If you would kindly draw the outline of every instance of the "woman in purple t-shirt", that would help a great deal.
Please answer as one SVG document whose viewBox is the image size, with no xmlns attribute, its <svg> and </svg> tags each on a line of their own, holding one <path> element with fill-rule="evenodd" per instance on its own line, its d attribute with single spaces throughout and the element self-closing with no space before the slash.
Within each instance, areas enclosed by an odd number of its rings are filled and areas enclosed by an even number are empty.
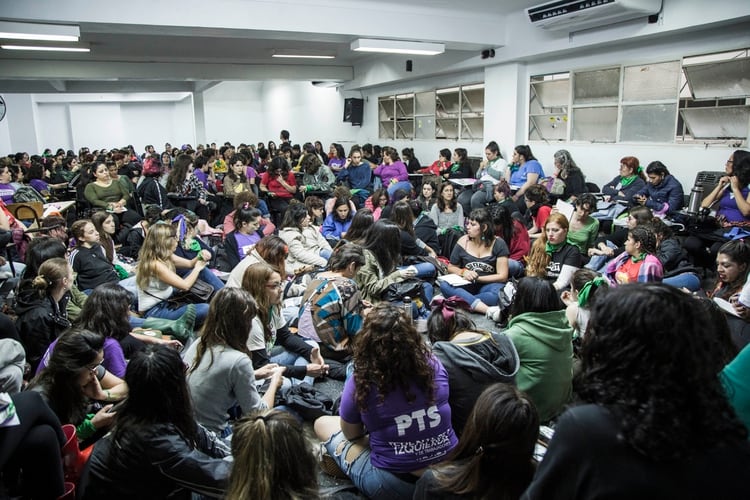
<svg viewBox="0 0 750 500">
<path fill-rule="evenodd" d="M 346 382 L 341 399 L 340 417 L 322 417 L 315 421 L 315 433 L 323 440 L 328 454 L 323 457 L 324 464 L 341 469 L 368 498 L 412 499 L 416 481 L 427 466 L 442 461 L 458 442 L 451 425 L 451 411 L 448 402 L 448 375 L 440 361 L 432 355 L 408 316 L 398 307 L 384 301 L 373 307 L 366 318 L 353 351 L 354 373 Z"/>
</svg>

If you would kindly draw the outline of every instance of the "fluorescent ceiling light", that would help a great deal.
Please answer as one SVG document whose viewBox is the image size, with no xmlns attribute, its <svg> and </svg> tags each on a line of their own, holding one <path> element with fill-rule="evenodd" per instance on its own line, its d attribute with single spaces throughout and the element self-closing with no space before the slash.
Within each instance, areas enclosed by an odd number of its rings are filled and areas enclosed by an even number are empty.
<svg viewBox="0 0 750 500">
<path fill-rule="evenodd" d="M 0 45 L 0 48 L 7 50 L 16 50 L 39 51 L 48 51 L 71 52 L 90 52 L 90 47 L 76 47 L 54 46 L 34 46 L 12 45 L 7 45 L 3 44 L 5 45 Z"/>
<path fill-rule="evenodd" d="M 351 50 L 362 52 L 371 52 L 419 55 L 437 55 L 445 52 L 445 45 L 441 43 L 434 43 L 392 40 L 368 39 L 357 39 L 351 43 Z"/>
<path fill-rule="evenodd" d="M 332 55 L 321 55 L 299 54 L 273 54 L 272 57 L 277 58 L 294 58 L 317 59 L 333 59 L 336 57 Z"/>
<path fill-rule="evenodd" d="M 79 40 L 80 34 L 79 26 L 13 22 L 0 21 L 0 38 L 5 39 L 30 40 L 57 41 L 70 41 L 75 42 Z"/>
</svg>

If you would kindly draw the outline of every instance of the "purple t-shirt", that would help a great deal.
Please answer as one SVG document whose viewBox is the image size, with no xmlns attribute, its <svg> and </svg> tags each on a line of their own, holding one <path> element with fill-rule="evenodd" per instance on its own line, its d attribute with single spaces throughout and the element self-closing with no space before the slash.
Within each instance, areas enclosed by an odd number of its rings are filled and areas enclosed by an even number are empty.
<svg viewBox="0 0 750 500">
<path fill-rule="evenodd" d="M 45 191 L 49 191 L 49 187 L 47 183 L 44 181 L 40 179 L 34 179 L 30 180 L 29 185 L 39 192 L 41 193 Z"/>
<path fill-rule="evenodd" d="M 370 393 L 367 402 L 367 411 L 362 412 L 357 408 L 355 381 L 356 373 L 346 381 L 342 395 L 340 409 L 340 416 L 344 421 L 354 424 L 363 423 L 370 434 L 371 462 L 374 467 L 397 473 L 411 472 L 441 461 L 454 448 L 458 441 L 451 425 L 451 410 L 448 402 L 449 388 L 447 372 L 439 360 L 432 355 L 429 362 L 434 371 L 434 402 L 429 402 L 429 394 L 424 394 L 415 384 L 410 389 L 416 396 L 416 400 L 409 404 L 403 391 L 395 390 L 385 396 L 383 403 L 378 403 L 378 393 L 374 388 Z"/>
<path fill-rule="evenodd" d="M 258 174 L 255 169 L 251 166 L 247 166 L 245 174 L 248 180 L 253 179 L 258 177 Z"/>
<path fill-rule="evenodd" d="M 208 189 L 208 174 L 200 169 L 195 169 L 193 172 L 194 176 L 199 180 L 205 189 Z"/>
<path fill-rule="evenodd" d="M 110 337 L 105 338 L 103 350 L 104 358 L 102 362 L 102 366 L 111 373 L 120 378 L 124 377 L 126 369 L 126 363 L 123 351 L 118 341 Z M 56 339 L 48 347 L 37 368 L 35 375 L 40 373 L 47 365 L 51 356 L 57 341 Z"/>
<path fill-rule="evenodd" d="M 238 249 L 240 259 L 244 259 L 249 253 L 252 248 L 261 238 L 257 231 L 247 235 L 236 231 L 234 234 Z"/>
<path fill-rule="evenodd" d="M 393 178 L 399 181 L 408 181 L 408 173 L 405 164 L 399 160 L 389 165 L 383 164 L 377 167 L 374 171 L 374 175 L 381 177 L 383 183 L 386 188 Z"/>
<path fill-rule="evenodd" d="M 0 197 L 5 204 L 9 204 L 13 203 L 13 196 L 16 190 L 15 187 L 10 184 L 0 184 Z"/>
</svg>

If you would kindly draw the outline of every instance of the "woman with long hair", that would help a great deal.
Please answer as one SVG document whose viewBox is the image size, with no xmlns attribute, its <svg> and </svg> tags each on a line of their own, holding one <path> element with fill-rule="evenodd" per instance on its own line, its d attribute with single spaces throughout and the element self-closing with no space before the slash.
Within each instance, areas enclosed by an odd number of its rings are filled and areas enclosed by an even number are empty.
<svg viewBox="0 0 750 500">
<path fill-rule="evenodd" d="M 433 300 L 431 313 L 427 320 L 427 333 L 435 356 L 441 361 L 449 376 L 451 416 L 453 429 L 460 438 L 468 422 L 470 413 L 482 391 L 489 385 L 497 382 L 514 383 L 520 364 L 519 356 L 511 340 L 506 335 L 477 328 L 469 313 L 461 309 L 454 299 L 437 298 Z"/>
<path fill-rule="evenodd" d="M 446 461 L 427 469 L 417 483 L 414 500 L 422 500 L 440 498 L 458 498 L 512 500 L 518 499 L 531 481 L 535 468 L 532 458 L 539 431 L 539 418 L 535 406 L 528 396 L 511 385 L 503 383 L 496 383 L 487 387 L 478 398 L 469 418 L 467 427 L 457 446 Z"/>
<path fill-rule="evenodd" d="M 367 208 L 362 208 L 355 213 L 352 219 L 352 222 L 344 238 L 345 241 L 358 244 L 362 244 L 364 241 L 369 230 L 375 222 L 375 218 L 372 211 Z"/>
<path fill-rule="evenodd" d="M 344 237 L 350 226 L 353 216 L 353 212 L 350 206 L 350 199 L 344 198 L 336 198 L 334 202 L 332 210 L 326 217 L 321 228 L 321 232 L 325 239 L 334 244 L 339 240 Z"/>
<path fill-rule="evenodd" d="M 636 205 L 644 205 L 651 209 L 656 215 L 670 215 L 680 210 L 684 204 L 684 191 L 682 186 L 676 178 L 672 176 L 666 166 L 661 161 L 654 161 L 649 164 L 646 169 L 646 174 L 648 178 L 648 183 L 635 194 L 632 199 L 632 203 Z"/>
<path fill-rule="evenodd" d="M 520 221 L 511 216 L 511 212 L 506 204 L 491 204 L 488 209 L 493 221 L 495 228 L 495 235 L 501 238 L 505 242 L 509 249 L 508 263 L 510 276 L 517 278 L 523 276 L 525 267 L 524 265 L 526 258 L 530 252 L 531 244 L 529 233 Z"/>
<path fill-rule="evenodd" d="M 449 169 L 451 165 L 451 157 L 452 155 L 450 149 L 445 148 L 440 150 L 438 155 L 438 159 L 433 162 L 429 167 L 424 167 L 418 170 L 418 173 L 426 174 L 430 174 L 436 176 L 441 176 L 443 172 Z"/>
<path fill-rule="evenodd" d="M 259 189 L 266 194 L 274 223 L 278 226 L 289 204 L 289 202 L 297 191 L 297 187 L 294 174 L 290 169 L 289 165 L 285 159 L 281 157 L 275 157 L 271 162 L 266 172 L 261 175 Z"/>
<path fill-rule="evenodd" d="M 114 267 L 114 244 L 110 236 L 105 236 L 104 245 L 102 245 L 102 236 L 90 219 L 81 219 L 74 222 L 69 230 L 76 242 L 75 248 L 70 252 L 69 261 L 76 275 L 76 281 L 79 288 L 85 293 L 89 294 L 98 286 L 104 283 L 116 283 L 120 281 L 120 277 Z"/>
<path fill-rule="evenodd" d="M 277 410 L 263 410 L 242 418 L 236 423 L 232 441 L 233 471 L 230 477 L 226 500 L 263 499 L 294 500 L 315 500 L 319 498 L 317 475 L 317 463 L 299 421 L 288 412 Z"/>
<path fill-rule="evenodd" d="M 380 219 L 376 222 L 368 232 L 362 245 L 365 258 L 365 263 L 356 275 L 355 279 L 364 299 L 372 303 L 380 302 L 382 292 L 392 283 L 400 282 L 417 274 L 413 271 L 406 269 L 398 269 L 401 256 L 401 245 L 399 228 L 392 221 Z"/>
<path fill-rule="evenodd" d="M 412 186 L 409 181 L 406 166 L 400 158 L 396 149 L 392 148 L 386 148 L 384 152 L 382 164 L 375 168 L 373 175 L 380 177 L 382 181 L 382 186 L 388 191 L 389 199 L 393 200 L 394 194 L 397 190 L 402 189 L 411 194 Z"/>
<path fill-rule="evenodd" d="M 232 269 L 226 283 L 226 286 L 240 288 L 242 283 L 245 272 L 249 267 L 255 264 L 266 264 L 275 268 L 286 282 L 288 275 L 286 268 L 286 259 L 289 254 L 289 249 L 285 241 L 277 235 L 271 235 L 262 238 L 236 266 Z M 290 292 L 294 286 L 296 285 L 291 285 Z"/>
<path fill-rule="evenodd" d="M 313 225 L 307 208 L 302 203 L 295 203 L 290 205 L 283 219 L 279 235 L 287 244 L 289 251 L 287 262 L 291 269 L 299 269 L 307 266 L 324 267 L 331 255 L 331 246 L 318 228 Z"/>
<path fill-rule="evenodd" d="M 554 168 L 553 176 L 561 180 L 564 184 L 562 192 L 557 198 L 567 200 L 575 199 L 581 195 L 588 192 L 586 185 L 585 176 L 580 168 L 573 159 L 569 151 L 562 149 L 555 152 L 553 156 Z"/>
<path fill-rule="evenodd" d="M 427 180 L 422 182 L 420 193 L 416 200 L 419 203 L 422 210 L 427 212 L 431 211 L 432 207 L 437 203 L 437 186 L 434 180 Z"/>
<path fill-rule="evenodd" d="M 507 161 L 503 158 L 498 145 L 495 141 L 490 141 L 484 149 L 485 158 L 480 164 L 475 176 L 477 180 L 474 184 L 473 189 L 465 189 L 459 197 L 459 201 L 467 212 L 478 208 L 482 208 L 494 199 L 493 192 L 494 186 L 502 179 L 507 168 Z"/>
<path fill-rule="evenodd" d="M 76 426 L 77 436 L 80 441 L 86 441 L 95 436 L 99 430 L 107 428 L 112 424 L 115 414 L 110 412 L 112 402 L 119 401 L 128 395 L 128 386 L 122 380 L 106 370 L 102 365 L 104 357 L 104 336 L 87 330 L 69 329 L 61 335 L 46 367 L 30 382 L 28 390 L 34 390 L 40 393 L 63 424 L 68 423 Z"/>
<path fill-rule="evenodd" d="M 196 423 L 190 395 L 184 373 L 185 367 L 177 351 L 161 346 L 150 346 L 135 356 L 128 365 L 125 380 L 129 388 L 129 397 L 117 408 L 117 416 L 113 430 L 97 442 L 91 454 L 83 481 L 82 499 L 109 498 L 113 499 L 160 498 L 189 499 L 192 492 L 214 497 L 220 496 L 226 488 L 231 465 L 225 458 L 230 455 L 229 447 L 214 435 Z"/>
<path fill-rule="evenodd" d="M 208 192 L 201 181 L 194 173 L 194 160 L 192 156 L 185 154 L 180 154 L 175 160 L 167 178 L 166 189 L 168 193 L 173 193 L 182 198 L 188 198 L 192 200 L 188 205 L 200 218 L 209 219 L 209 207 Z"/>
<path fill-rule="evenodd" d="M 448 271 L 467 280 L 468 284 L 455 286 L 445 281 L 440 282 L 441 293 L 446 297 L 457 295 L 469 304 L 472 311 L 493 318 L 499 317 L 499 294 L 504 287 L 509 275 L 508 260 L 509 251 L 505 242 L 495 236 L 494 222 L 486 209 L 481 208 L 472 211 L 468 219 L 466 234 L 459 239 L 451 254 Z"/>
<path fill-rule="evenodd" d="M 227 173 L 224 178 L 222 187 L 225 198 L 232 200 L 238 194 L 244 191 L 252 191 L 254 186 L 255 178 L 248 178 L 246 174 L 246 166 L 247 160 L 242 154 L 237 154 L 230 157 L 229 167 Z"/>
<path fill-rule="evenodd" d="M 458 238 L 464 234 L 464 217 L 463 206 L 458 202 L 454 185 L 448 182 L 444 182 L 440 187 L 438 193 L 437 200 L 430 210 L 430 217 L 436 225 L 439 242 L 441 246 L 441 255 L 445 257 L 449 257 Z"/>
<path fill-rule="evenodd" d="M 340 417 L 322 417 L 315 421 L 315 433 L 324 442 L 327 453 L 323 461 L 333 461 L 365 495 L 371 498 L 412 498 L 416 480 L 425 467 L 443 460 L 456 445 L 457 439 L 450 422 L 451 415 L 448 400 L 448 376 L 440 361 L 432 355 L 411 321 L 400 308 L 387 302 L 375 306 L 367 316 L 354 348 L 354 372 L 346 382 L 341 398 Z"/>
<path fill-rule="evenodd" d="M 567 238 L 568 242 L 574 245 L 578 248 L 585 260 L 588 259 L 588 249 L 593 248 L 599 232 L 599 221 L 590 215 L 596 210 L 597 201 L 593 194 L 585 193 L 579 195 L 573 202 L 575 209 L 571 218 L 569 230 Z"/>
<path fill-rule="evenodd" d="M 567 236 L 569 225 L 567 218 L 557 211 L 547 218 L 542 236 L 533 243 L 527 262 L 526 275 L 544 278 L 552 282 L 556 290 L 562 290 L 568 287 L 573 274 L 582 264 L 581 255 L 577 248 L 567 242 Z"/>
<path fill-rule="evenodd" d="M 662 280 L 663 272 L 663 266 L 655 254 L 657 241 L 656 236 L 648 225 L 632 228 L 625 243 L 625 251 L 617 257 L 611 260 L 606 268 L 605 274 L 611 285 L 619 285 L 638 282 L 658 282 Z"/>
<path fill-rule="evenodd" d="M 90 175 L 93 181 L 85 184 L 84 195 L 87 201 L 96 209 L 105 209 L 110 212 L 118 215 L 118 219 L 130 226 L 134 225 L 140 220 L 140 216 L 135 212 L 127 208 L 128 199 L 130 195 L 121 183 L 112 180 L 110 176 L 108 166 L 102 161 L 98 161 L 91 164 L 89 169 Z"/>
<path fill-rule="evenodd" d="M 345 151 L 342 145 L 337 143 L 331 143 L 329 147 L 329 151 L 327 155 L 328 160 L 326 164 L 333 173 L 337 175 L 341 172 L 347 160 Z"/>
<path fill-rule="evenodd" d="M 176 229 L 169 224 L 160 223 L 153 226 L 148 232 L 139 254 L 136 275 L 139 311 L 145 318 L 154 317 L 168 319 L 177 319 L 185 313 L 188 306 L 183 305 L 171 310 L 168 300 L 173 294 L 175 290 L 189 290 L 197 280 L 201 271 L 208 265 L 205 260 L 196 258 L 194 262 L 182 260 L 187 265 L 193 265 L 192 270 L 184 278 L 176 273 L 173 258 L 179 240 Z M 195 322 L 196 328 L 202 325 L 208 311 L 208 304 L 199 303 L 194 305 L 196 312 Z"/>
<path fill-rule="evenodd" d="M 654 218 L 652 211 L 648 207 L 642 206 L 637 206 L 630 209 L 625 218 L 627 224 L 623 227 L 618 225 L 612 233 L 596 238 L 593 247 L 589 248 L 587 252 L 590 259 L 586 266 L 591 269 L 602 272 L 610 259 L 618 255 L 624 251 L 624 245 L 630 231 L 637 226 L 643 225 L 651 223 Z"/>
<path fill-rule="evenodd" d="M 16 323 L 20 338 L 26 352 L 26 359 L 34 373 L 47 347 L 65 330 L 71 326 L 67 316 L 66 306 L 69 299 L 69 291 L 73 284 L 73 270 L 64 258 L 56 257 L 45 261 L 40 265 L 35 276 L 24 283 L 19 292 L 15 311 L 18 316 Z"/>
<path fill-rule="evenodd" d="M 413 148 L 406 147 L 402 149 L 401 153 L 404 161 L 406 165 L 407 171 L 409 174 L 415 173 L 422 167 L 419 161 L 416 157 Z"/>
<path fill-rule="evenodd" d="M 581 370 L 575 381 L 579 404 L 567 410 L 557 421 L 553 438 L 524 499 L 551 498 L 746 498 L 747 491 L 741 478 L 747 472 L 750 455 L 748 432 L 731 408 L 718 374 L 726 363 L 730 342 L 727 327 L 716 323 L 716 316 L 701 302 L 675 288 L 663 284 L 647 283 L 615 288 L 603 295 L 594 307 L 581 351 Z"/>
<path fill-rule="evenodd" d="M 381 218 L 384 209 L 388 206 L 390 199 L 387 189 L 383 188 L 379 188 L 374 190 L 372 194 L 365 202 L 365 208 L 371 209 L 375 222 Z"/>
<path fill-rule="evenodd" d="M 539 237 L 552 210 L 549 198 L 549 194 L 543 186 L 537 184 L 529 187 L 526 191 L 523 199 L 525 204 L 526 210 L 524 216 L 529 235 L 533 238 Z"/>
<path fill-rule="evenodd" d="M 451 158 L 452 162 L 449 168 L 442 171 L 441 174 L 444 180 L 447 181 L 451 179 L 465 179 L 473 178 L 473 173 L 471 165 L 471 161 L 468 156 L 468 151 L 464 148 L 455 148 Z"/>
<path fill-rule="evenodd" d="M 316 194 L 320 196 L 327 196 L 333 189 L 336 177 L 329 167 L 322 163 L 321 159 L 314 153 L 306 153 L 302 158 L 300 163 L 301 169 L 304 173 L 299 189 L 306 196 Z"/>
<path fill-rule="evenodd" d="M 572 344 L 573 331 L 567 320 L 565 306 L 559 297 L 558 293 L 549 281 L 536 277 L 521 278 L 517 285 L 517 290 L 510 307 L 508 325 L 505 332 L 512 341 L 518 352 L 520 367 L 516 376 L 516 381 L 518 388 L 528 394 L 535 404 L 539 412 L 540 419 L 545 423 L 558 415 L 571 398 L 573 369 Z"/>
<path fill-rule="evenodd" d="M 740 293 L 750 271 L 750 245 L 740 240 L 733 240 L 726 243 L 720 247 L 716 258 L 717 274 L 717 280 L 712 290 L 708 291 L 707 295 L 712 298 L 716 297 L 728 300 L 733 296 Z"/>
<path fill-rule="evenodd" d="M 263 367 L 254 367 L 247 344 L 253 322 L 259 311 L 252 296 L 245 290 L 228 287 L 218 292 L 211 303 L 201 335 L 184 353 L 183 357 L 189 366 L 187 380 L 194 406 L 195 419 L 202 425 L 223 437 L 230 435 L 232 430 L 228 420 L 227 411 L 237 404 L 242 413 L 273 407 L 276 390 L 280 386 L 283 369 L 271 363 Z M 256 387 L 256 379 L 271 378 L 271 383 L 266 393 L 261 398 Z"/>
<path fill-rule="evenodd" d="M 437 253 L 428 245 L 416 236 L 414 226 L 414 215 L 409 202 L 405 200 L 401 200 L 394 204 L 390 219 L 396 224 L 399 229 L 401 244 L 402 265 L 409 265 L 414 267 L 417 271 L 417 277 L 422 278 L 431 278 L 435 276 L 436 272 L 435 266 L 429 262 L 421 262 L 415 259 L 410 259 L 410 257 L 429 256 L 437 259 Z"/>
<path fill-rule="evenodd" d="M 284 367 L 284 373 L 287 377 L 302 380 L 312 385 L 315 378 L 326 374 L 328 367 L 324 362 L 317 343 L 311 339 L 306 341 L 290 332 L 286 321 L 282 316 L 282 301 L 284 282 L 279 273 L 268 265 L 257 264 L 246 269 L 242 284 L 242 288 L 255 298 L 257 305 L 257 313 L 251 324 L 250 334 L 246 344 L 248 350 L 252 358 L 253 365 L 256 369 L 272 363 Z M 285 350 L 272 356 L 273 346 L 281 346 Z"/>
</svg>

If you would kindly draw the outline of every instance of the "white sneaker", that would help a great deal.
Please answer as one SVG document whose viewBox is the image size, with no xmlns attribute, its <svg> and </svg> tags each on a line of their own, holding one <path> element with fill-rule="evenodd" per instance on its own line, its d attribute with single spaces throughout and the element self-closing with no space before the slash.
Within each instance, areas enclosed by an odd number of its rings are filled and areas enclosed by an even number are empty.
<svg viewBox="0 0 750 500">
<path fill-rule="evenodd" d="M 502 309 L 498 306 L 488 306 L 486 313 L 485 313 L 487 318 L 497 322 L 500 320 Z"/>
</svg>

